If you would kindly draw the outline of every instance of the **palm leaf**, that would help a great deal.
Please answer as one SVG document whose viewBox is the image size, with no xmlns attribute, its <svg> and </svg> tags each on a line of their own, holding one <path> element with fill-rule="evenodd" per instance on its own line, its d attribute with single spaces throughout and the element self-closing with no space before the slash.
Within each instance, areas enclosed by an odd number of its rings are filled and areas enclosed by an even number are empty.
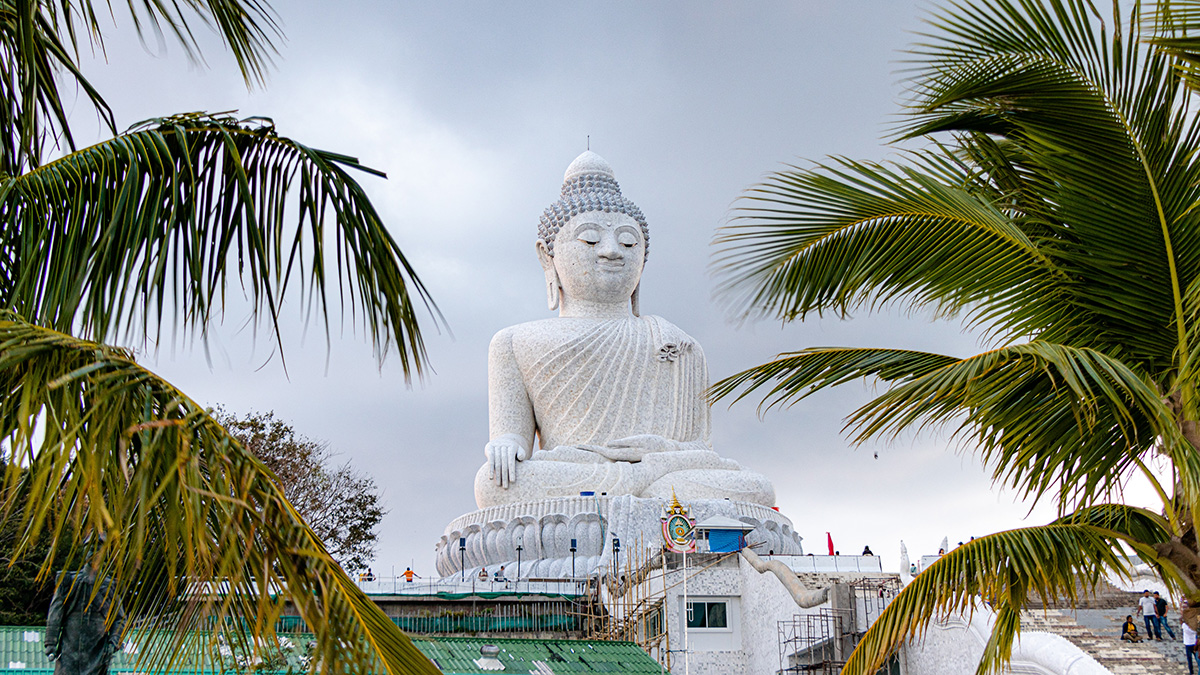
<svg viewBox="0 0 1200 675">
<path fill-rule="evenodd" d="M 1179 67 L 1185 81 L 1193 89 L 1200 88 L 1200 35 L 1200 0 L 1160 0 L 1154 7 L 1154 11 L 1148 12 L 1147 23 L 1151 24 L 1154 36 L 1146 40 L 1181 62 Z"/>
<path fill-rule="evenodd" d="M 712 385 L 708 394 L 713 401 L 737 395 L 732 402 L 736 402 L 764 387 L 772 387 L 763 396 L 762 407 L 789 406 L 822 389 L 866 378 L 874 378 L 887 382 L 905 382 L 924 376 L 960 361 L 956 357 L 906 350 L 889 349 L 814 347 L 797 352 L 781 354 L 776 359 L 725 378 Z"/>
<path fill-rule="evenodd" d="M 977 670 L 979 674 L 999 672 L 1011 657 L 1013 642 L 1020 629 L 1019 611 L 1031 597 L 1040 597 L 1044 603 L 1061 598 L 1072 604 L 1078 599 L 1080 589 L 1089 594 L 1108 573 L 1130 577 L 1132 561 L 1119 551 L 1123 542 L 1147 559 L 1155 557 L 1150 546 L 1123 533 L 1089 524 L 1059 521 L 1050 525 L 1012 530 L 980 537 L 947 553 L 913 580 L 886 608 L 864 636 L 842 670 L 843 675 L 873 675 L 893 653 L 911 639 L 922 639 L 931 621 L 964 612 L 972 612 L 980 598 L 990 602 L 999 618 Z M 1145 513 L 1132 513 L 1128 517 L 1152 527 Z M 1120 505 L 1107 505 L 1112 511 L 1127 508 Z M 1166 538 L 1161 530 L 1155 536 Z"/>
<path fill-rule="evenodd" d="M 93 1 L 0 0 L 0 149 L 0 174 L 14 175 L 41 164 L 47 151 L 63 142 L 70 151 L 76 149 L 60 94 L 60 84 L 75 85 L 115 134 L 116 126 L 109 106 L 78 69 L 77 60 L 83 39 L 103 50 L 104 42 L 100 19 L 112 7 L 101 7 L 99 17 Z M 193 61 L 201 61 L 199 45 L 191 23 L 197 20 L 215 31 L 232 53 L 247 84 L 263 81 L 275 49 L 272 42 L 281 36 L 274 14 L 263 0 L 187 0 L 183 2 L 145 1 L 127 4 L 137 33 L 171 34 Z"/>
<path fill-rule="evenodd" d="M 118 350 L 30 324 L 9 312 L 0 316 L 0 436 L 13 458 L 3 486 L 0 517 L 20 517 L 22 537 L 16 555 L 47 536 L 52 547 L 41 572 L 48 575 L 57 563 L 82 553 L 100 573 L 111 578 L 131 617 L 129 625 L 144 628 L 139 670 L 164 671 L 184 661 L 216 668 L 218 643 L 249 654 L 272 636 L 276 621 L 289 603 L 317 637 L 316 668 L 322 672 L 437 673 L 436 669 L 350 580 L 287 501 L 268 470 L 192 400 Z M 90 536 L 95 544 L 81 551 L 73 544 Z"/>
<path fill-rule="evenodd" d="M 170 34 L 194 62 L 202 61 L 201 49 L 191 22 L 198 19 L 201 25 L 212 30 L 231 51 L 246 82 L 262 82 L 276 50 L 273 40 L 283 37 L 275 14 L 266 0 L 184 0 L 175 3 L 164 0 L 130 0 L 127 5 L 133 25 L 140 36 Z M 35 11 L 41 12 L 58 33 L 76 51 L 85 38 L 102 49 L 105 43 L 100 20 L 104 14 L 111 14 L 111 8 L 105 5 L 98 6 L 93 0 L 59 0 L 53 3 L 42 0 L 28 0 Z"/>
<path fill-rule="evenodd" d="M 1006 347 L 963 359 L 905 350 L 836 348 L 813 348 L 789 354 L 721 380 L 711 389 L 714 399 L 737 394 L 737 400 L 770 385 L 762 403 L 768 407 L 795 403 L 817 390 L 868 377 L 888 383 L 891 388 L 847 417 L 847 429 L 853 429 L 855 441 L 943 424 L 957 425 L 956 436 L 972 442 L 997 478 L 1036 498 L 1056 487 L 1063 502 L 1084 504 L 1103 496 L 1122 481 L 1144 455 L 1155 451 L 1155 439 L 1165 438 L 1164 451 L 1179 457 L 1180 471 L 1188 470 L 1186 482 L 1200 488 L 1200 465 L 1193 474 L 1194 454 L 1180 437 L 1173 416 L 1152 384 L 1121 361 L 1093 350 L 1035 341 Z"/>
<path fill-rule="evenodd" d="M 830 310 L 843 314 L 861 306 L 887 302 L 904 295 L 911 307 L 931 305 L 945 315 L 969 308 L 979 317 L 998 318 L 1002 310 L 1039 303 L 1054 296 L 1056 284 L 1062 283 L 1053 265 L 1003 209 L 981 198 L 967 167 L 933 153 L 911 156 L 920 166 L 894 166 L 839 160 L 831 164 L 776 173 L 750 191 L 736 223 L 721 229 L 714 243 L 720 247 L 714 265 L 727 276 L 717 290 L 743 313 L 768 315 L 788 321 L 802 319 L 812 312 Z"/>
<path fill-rule="evenodd" d="M 1040 196 L 1049 236 L 1038 247 L 1073 279 L 1068 308 L 1043 314 L 1043 339 L 1130 353 L 1154 372 L 1171 367 L 1173 354 L 1188 354 L 1182 293 L 1195 279 L 1200 257 L 1200 228 L 1196 222 L 1198 126 L 1170 59 L 1157 50 L 1143 48 L 1138 16 L 1123 17 L 1114 4 L 1111 36 L 1092 5 L 1074 0 L 1005 0 L 984 4 L 955 3 L 929 20 L 936 32 L 914 50 L 914 98 L 909 122 L 901 128 L 906 137 L 948 131 L 992 132 L 1019 146 L 1028 190 Z M 1166 330 L 1146 331 L 1147 323 Z"/>
<path fill-rule="evenodd" d="M 1190 352 L 1183 296 L 1200 269 L 1200 215 L 1193 207 L 1200 198 L 1200 128 L 1166 57 L 1139 44 L 1140 34 L 1108 36 L 1086 3 L 1072 0 L 1023 1 L 952 5 L 929 20 L 938 32 L 915 50 L 913 111 L 900 131 L 907 136 L 952 133 L 953 143 L 941 152 L 908 155 L 909 167 L 846 161 L 778 172 L 751 190 L 737 220 L 718 234 L 717 266 L 726 276 L 718 290 L 741 314 L 795 320 L 814 312 L 846 312 L 878 302 L 897 301 L 954 315 L 962 311 L 1004 342 L 1035 338 L 1128 355 L 1152 373 L 1164 373 Z"/>
<path fill-rule="evenodd" d="M 1067 524 L 1086 525 L 1118 533 L 1128 539 L 1152 546 L 1170 540 L 1172 527 L 1166 518 L 1145 508 L 1110 503 L 1098 504 L 1082 508 L 1055 521 L 1054 524 Z M 1162 571 L 1159 561 L 1152 559 L 1144 562 L 1160 567 L 1158 575 L 1162 578 L 1169 578 L 1174 582 L 1179 576 Z"/>
<path fill-rule="evenodd" d="M 60 134 L 68 147 L 75 148 L 59 89 L 58 74 L 66 74 L 76 83 L 88 102 L 96 109 L 104 123 L 115 133 L 116 128 L 110 107 L 76 67 L 71 45 L 65 43 L 45 14 L 39 10 L 41 4 L 30 0 L 0 0 L 0 174 L 17 175 L 27 166 L 38 164 L 45 148 Z"/>
<path fill-rule="evenodd" d="M 278 315 L 290 286 L 298 286 L 307 316 L 316 313 L 328 329 L 331 321 L 327 287 L 336 283 L 340 305 L 352 312 L 373 339 L 379 359 L 395 347 L 405 374 L 420 373 L 425 350 L 418 330 L 414 295 L 436 314 L 424 288 L 363 191 L 346 169 L 368 170 L 352 158 L 310 148 L 278 135 L 267 119 L 239 121 L 229 117 L 192 114 L 151 121 L 113 139 L 69 155 L 19 177 L 0 178 L 0 222 L 7 223 L 0 236 L 0 303 L 36 323 L 104 342 L 120 329 L 161 342 L 164 324 L 170 316 L 186 331 L 205 331 L 223 309 L 231 275 L 243 285 L 256 319 L 265 319 L 278 340 Z"/>
<path fill-rule="evenodd" d="M 1026 595 L 1063 593 L 1072 602 L 1076 578 L 1093 585 L 1101 573 L 1127 570 L 1121 546 L 1130 546 L 1192 597 L 1198 592 L 1194 525 L 1200 512 L 1200 434 L 1195 433 L 1200 407 L 1195 375 L 1200 369 L 1200 121 L 1177 69 L 1192 57 L 1180 43 L 1146 47 L 1139 2 L 1104 15 L 1089 0 L 953 0 L 929 18 L 930 29 L 913 51 L 911 101 L 896 136 L 935 142 L 935 148 L 887 165 L 845 161 L 777 172 L 751 190 L 736 222 L 720 231 L 718 261 L 727 276 L 720 292 L 743 313 L 791 320 L 826 311 L 844 313 L 888 301 L 962 317 L 987 331 L 998 348 L 963 360 L 898 350 L 811 349 L 788 354 L 717 383 L 713 395 L 743 397 L 763 390 L 765 407 L 795 403 L 816 390 L 865 377 L 885 382 L 886 392 L 847 418 L 856 440 L 949 423 L 960 439 L 976 446 L 996 478 L 1036 500 L 1055 493 L 1061 510 L 1084 506 L 1063 522 L 982 539 L 947 556 L 905 590 L 873 627 L 844 672 L 869 673 L 939 612 L 963 611 L 977 592 L 996 601 L 997 623 L 980 668 L 993 671 L 1008 658 Z M 1148 477 L 1163 501 L 1164 518 L 1096 502 L 1119 491 L 1134 471 Z M 1172 40 L 1200 25 L 1200 2 L 1167 3 L 1194 14 L 1157 19 Z M 1158 480 L 1145 461 L 1159 453 L 1172 460 L 1170 482 Z"/>
</svg>

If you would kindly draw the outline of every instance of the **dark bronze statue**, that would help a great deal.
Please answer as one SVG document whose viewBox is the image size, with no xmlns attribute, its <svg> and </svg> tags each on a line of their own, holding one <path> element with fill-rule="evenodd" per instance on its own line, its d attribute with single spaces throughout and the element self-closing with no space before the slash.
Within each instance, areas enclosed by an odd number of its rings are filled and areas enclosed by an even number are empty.
<svg viewBox="0 0 1200 675">
<path fill-rule="evenodd" d="M 97 582 L 96 574 L 91 568 L 75 572 L 63 572 L 59 576 L 48 615 L 46 636 L 44 645 L 46 654 L 55 664 L 54 675 L 98 675 L 108 673 L 112 656 L 120 647 L 125 617 L 118 598 L 114 596 L 109 578 L 104 578 Z"/>
</svg>

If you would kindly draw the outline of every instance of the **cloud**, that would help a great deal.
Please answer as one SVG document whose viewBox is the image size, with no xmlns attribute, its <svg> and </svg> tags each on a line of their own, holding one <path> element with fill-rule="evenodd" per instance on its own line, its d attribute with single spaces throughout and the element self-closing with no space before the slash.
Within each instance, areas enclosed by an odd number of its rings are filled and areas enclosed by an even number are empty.
<svg viewBox="0 0 1200 675">
<path fill-rule="evenodd" d="M 977 349 L 976 338 L 954 325 L 893 312 L 846 321 L 826 318 L 783 327 L 767 322 L 738 326 L 711 300 L 710 239 L 744 189 L 783 164 L 837 153 L 870 160 L 888 155 L 880 135 L 897 110 L 896 54 L 913 39 L 904 28 L 918 26 L 916 3 L 758 3 L 736 7 L 710 1 L 678 6 L 631 2 L 589 5 L 549 2 L 512 7 L 486 3 L 307 3 L 280 7 L 290 40 L 267 89 L 247 92 L 220 50 L 208 50 L 212 71 L 197 72 L 175 53 L 152 60 L 128 36 L 110 40 L 110 64 L 92 63 L 87 70 L 127 122 L 175 111 L 233 109 L 274 118 L 281 133 L 317 147 L 351 155 L 388 173 L 387 181 L 364 175 L 362 182 L 449 321 L 454 334 L 437 334 L 426 320 L 433 375 L 409 390 L 393 361 L 379 369 L 362 337 L 334 328 L 330 352 L 318 330 L 302 342 L 298 324 L 287 327 L 288 373 L 276 361 L 261 367 L 272 345 L 253 342 L 235 314 L 214 333 L 219 357 L 210 369 L 197 349 L 161 355 L 151 363 L 196 399 L 236 411 L 273 410 L 307 436 L 328 440 L 336 452 L 376 477 L 391 509 L 382 527 L 376 572 L 412 565 L 421 575 L 432 573 L 433 546 L 446 523 L 473 507 L 472 483 L 487 438 L 486 351 L 491 334 L 504 326 L 548 316 L 533 241 L 538 215 L 557 195 L 563 170 L 588 142 L 612 163 L 625 192 L 649 217 L 655 247 L 644 279 L 643 308 L 677 324 L 702 342 L 714 377 L 725 376 L 783 352 L 813 345 L 888 345 L 967 355 Z M 935 551 L 943 535 L 958 539 L 1049 517 L 1043 509 L 1025 522 L 1026 506 L 992 489 L 987 472 L 936 434 L 854 449 L 841 432 L 842 419 L 870 396 L 869 389 L 850 385 L 758 419 L 752 401 L 713 409 L 716 450 L 774 478 L 781 507 L 817 552 L 829 530 L 844 553 L 869 545 L 892 566 L 902 537 L 913 555 Z"/>
</svg>

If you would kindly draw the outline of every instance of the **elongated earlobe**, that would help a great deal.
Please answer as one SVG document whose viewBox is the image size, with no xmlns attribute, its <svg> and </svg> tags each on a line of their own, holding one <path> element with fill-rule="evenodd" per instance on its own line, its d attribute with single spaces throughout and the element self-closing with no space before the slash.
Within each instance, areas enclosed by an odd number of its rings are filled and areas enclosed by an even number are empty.
<svg viewBox="0 0 1200 675">
<path fill-rule="evenodd" d="M 545 271 L 548 308 L 553 311 L 558 309 L 560 305 L 561 286 L 556 272 L 552 266 L 551 268 Z"/>
<path fill-rule="evenodd" d="M 635 288 L 631 296 L 631 308 L 634 316 L 640 316 L 639 294 L 640 288 L 640 281 Z"/>
<path fill-rule="evenodd" d="M 546 243 L 539 239 L 534 246 L 545 274 L 548 306 L 550 310 L 557 310 L 561 303 L 561 284 L 554 266 L 553 257 Z"/>
</svg>

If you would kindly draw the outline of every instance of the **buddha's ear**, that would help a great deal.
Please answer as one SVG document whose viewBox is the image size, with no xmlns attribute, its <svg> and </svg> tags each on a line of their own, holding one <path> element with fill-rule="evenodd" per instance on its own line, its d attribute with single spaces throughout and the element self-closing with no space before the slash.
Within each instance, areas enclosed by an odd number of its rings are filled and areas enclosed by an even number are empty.
<svg viewBox="0 0 1200 675">
<path fill-rule="evenodd" d="M 553 311 L 558 309 L 560 304 L 561 285 L 548 247 L 544 241 L 538 240 L 536 244 L 537 253 L 545 274 L 548 308 Z"/>
<path fill-rule="evenodd" d="M 546 242 L 540 239 L 536 241 L 535 246 L 539 261 L 544 270 L 549 270 L 553 269 L 553 257 Z"/>
<path fill-rule="evenodd" d="M 631 308 L 633 316 L 640 316 L 640 304 L 639 302 L 640 280 L 638 284 L 635 288 L 631 296 Z"/>
</svg>

